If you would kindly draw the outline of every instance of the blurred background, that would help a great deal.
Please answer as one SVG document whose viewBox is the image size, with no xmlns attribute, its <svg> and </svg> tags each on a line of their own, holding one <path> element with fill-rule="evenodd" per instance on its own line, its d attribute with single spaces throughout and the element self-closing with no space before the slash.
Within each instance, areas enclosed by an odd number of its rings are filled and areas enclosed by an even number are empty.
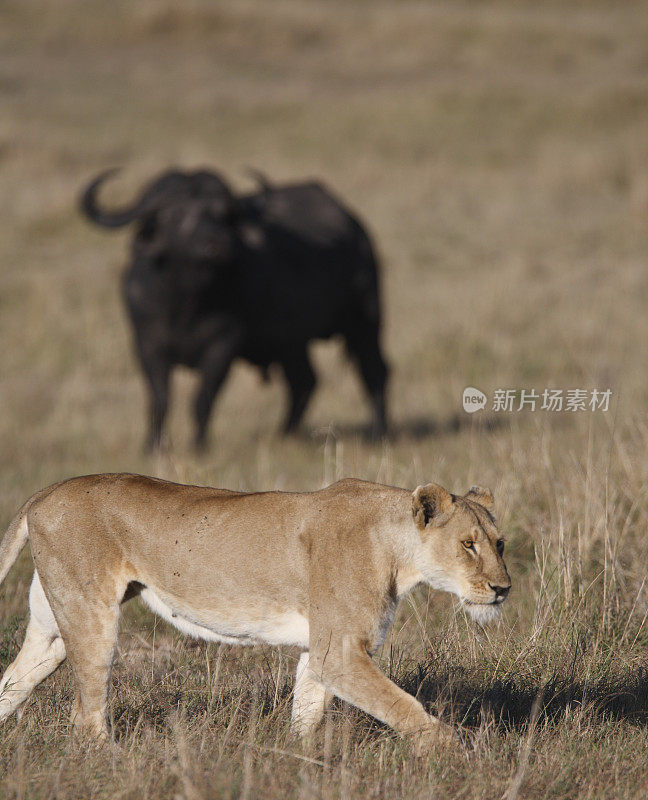
<svg viewBox="0 0 648 800">
<path fill-rule="evenodd" d="M 278 181 L 313 176 L 326 180 L 365 219 L 382 257 L 385 317 L 384 345 L 393 369 L 390 406 L 398 430 L 416 434 L 461 414 L 461 390 L 472 384 L 489 394 L 497 387 L 612 387 L 623 402 L 622 418 L 645 407 L 647 377 L 642 353 L 647 337 L 645 265 L 648 239 L 647 68 L 644 16 L 635 4 L 395 3 L 238 2 L 44 3 L 3 3 L 1 82 L 4 112 L 0 121 L 2 302 L 2 466 L 9 471 L 3 487 L 32 487 L 80 470 L 144 468 L 139 452 L 146 416 L 144 393 L 119 292 L 119 277 L 127 259 L 129 234 L 99 232 L 82 219 L 75 204 L 79 188 L 100 169 L 121 164 L 123 173 L 106 187 L 105 202 L 130 201 L 145 182 L 168 166 L 215 166 L 245 190 L 245 166 L 256 166 Z M 321 472 L 301 463 L 295 476 L 290 461 L 315 458 L 322 438 L 303 447 L 286 444 L 285 463 L 272 465 L 272 477 L 253 471 L 279 421 L 284 403 L 280 381 L 264 387 L 249 366 L 234 370 L 215 411 L 211 449 L 203 464 L 216 478 L 248 488 L 321 481 Z M 363 422 L 368 417 L 356 375 L 333 342 L 314 347 L 321 383 L 306 419 L 311 431 Z M 171 432 L 174 457 L 184 464 L 189 439 L 186 394 L 176 398 Z M 428 438 L 437 454 L 462 444 L 455 434 Z M 404 462 L 422 445 L 399 437 Z M 516 416 L 514 424 L 537 424 L 544 414 Z M 576 420 L 556 415 L 550 425 L 571 429 Z"/>
<path fill-rule="evenodd" d="M 405 486 L 435 480 L 460 493 L 476 482 L 494 488 L 514 583 L 504 636 L 493 650 L 460 622 L 446 622 L 452 600 L 423 592 L 399 619 L 391 646 L 421 659 L 430 649 L 419 625 L 424 609 L 436 623 L 425 636 L 448 637 L 448 659 L 469 657 L 484 691 L 509 668 L 535 688 L 549 663 L 570 665 L 574 657 L 572 628 L 590 599 L 604 622 L 598 641 L 631 643 L 625 663 L 645 662 L 644 613 L 648 411 L 648 5 L 634 2 L 346 0 L 83 2 L 79 0 L 0 2 L 0 515 L 3 526 L 33 491 L 58 479 L 89 472 L 126 470 L 237 489 L 314 489 L 348 475 Z M 312 347 L 319 383 L 300 438 L 284 440 L 276 434 L 285 402 L 282 382 L 262 383 L 256 369 L 237 364 L 215 406 L 209 450 L 198 456 L 190 448 L 189 402 L 195 380 L 189 371 L 176 374 L 168 451 L 150 458 L 141 452 L 147 418 L 144 386 L 134 354 L 118 281 L 128 258 L 129 233 L 95 229 L 77 212 L 77 192 L 98 170 L 124 167 L 102 194 L 105 204 L 128 203 L 149 179 L 170 166 L 216 168 L 240 191 L 254 188 L 244 169 L 255 166 L 277 181 L 314 177 L 326 181 L 365 221 L 383 262 L 384 349 L 391 365 L 390 406 L 394 437 L 374 444 L 356 434 L 370 413 L 356 374 L 335 340 Z M 460 396 L 467 385 L 491 395 L 495 389 L 613 389 L 610 412 L 464 414 Z M 0 616 L 17 620 L 7 635 L 7 658 L 21 639 L 30 567 L 27 554 L 0 606 Z M 518 741 L 514 725 L 511 741 L 488 766 L 505 789 Z M 277 654 L 247 652 L 249 674 L 275 675 Z M 538 798 L 560 766 L 550 761 L 557 741 L 549 731 Z M 627 754 L 627 797 L 638 784 L 632 754 Z M 586 753 L 573 755 L 572 769 L 587 781 Z M 518 660 L 531 631 L 539 649 Z M 642 727 L 634 740 L 637 771 L 645 735 Z M 553 632 L 554 650 L 541 649 L 544 629 Z M 537 616 L 548 598 L 558 618 Z M 413 772 L 410 797 L 428 780 Z M 238 776 L 246 772 L 237 754 L 229 766 Z M 598 649 L 590 654 L 597 676 L 603 668 Z M 58 677 L 62 697 L 69 676 Z M 458 761 L 449 776 L 463 774 Z"/>
</svg>

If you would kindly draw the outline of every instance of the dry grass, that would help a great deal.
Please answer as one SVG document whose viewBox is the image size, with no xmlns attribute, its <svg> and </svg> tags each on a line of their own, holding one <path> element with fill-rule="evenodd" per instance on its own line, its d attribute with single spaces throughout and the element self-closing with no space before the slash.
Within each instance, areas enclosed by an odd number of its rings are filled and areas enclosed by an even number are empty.
<svg viewBox="0 0 648 800">
<path fill-rule="evenodd" d="M 648 793 L 645 755 L 648 744 L 647 451 L 648 231 L 648 6 L 629 2 L 343 2 L 316 0 L 82 3 L 78 0 L 4 2 L 0 38 L 1 291 L 0 521 L 4 525 L 34 489 L 72 474 L 125 469 L 234 488 L 315 488 L 346 474 L 408 486 L 433 478 L 459 491 L 478 481 L 495 489 L 515 587 L 503 626 L 487 633 L 474 629 L 445 596 L 419 591 L 403 608 L 379 660 L 395 680 L 470 733 L 466 756 L 433 754 L 419 763 L 389 731 L 351 708 L 333 707 L 313 752 L 303 752 L 287 734 L 295 652 L 196 645 L 180 638 L 137 606 L 127 609 L 113 681 L 112 717 L 118 745 L 112 752 L 80 750 L 67 735 L 71 677 L 66 666 L 35 692 L 21 720 L 7 721 L 0 733 L 0 797 L 13 798 L 418 798 L 644 798 Z M 370 445 L 358 434 L 367 414 L 355 376 L 334 342 L 314 348 L 322 381 L 301 439 L 283 441 L 274 436 L 282 405 L 282 388 L 262 385 L 251 368 L 237 366 L 217 407 L 211 452 L 197 459 L 188 449 L 187 407 L 192 377 L 179 375 L 169 454 L 150 461 L 139 452 L 144 428 L 143 394 L 117 289 L 126 242 L 87 227 L 74 209 L 76 191 L 93 172 L 113 163 L 127 167 L 110 196 L 125 199 L 147 176 L 171 163 L 219 165 L 244 187 L 243 167 L 252 163 L 278 179 L 313 174 L 323 177 L 362 212 L 374 232 L 385 262 L 386 346 L 393 365 L 392 405 L 397 435 L 386 445 Z M 520 413 L 496 417 L 493 427 L 460 411 L 460 394 L 466 384 L 481 388 L 612 387 L 615 399 L 610 414 Z M 0 603 L 0 662 L 5 665 L 17 651 L 24 630 L 30 563 L 26 553 L 8 581 Z"/>
</svg>

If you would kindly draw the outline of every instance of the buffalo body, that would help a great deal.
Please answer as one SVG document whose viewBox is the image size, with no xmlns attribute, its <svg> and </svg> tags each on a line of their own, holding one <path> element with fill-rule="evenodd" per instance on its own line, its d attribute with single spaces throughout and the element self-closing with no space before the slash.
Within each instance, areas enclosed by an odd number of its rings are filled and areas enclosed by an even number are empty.
<svg viewBox="0 0 648 800">
<path fill-rule="evenodd" d="M 110 228 L 135 223 L 131 261 L 124 275 L 124 295 L 134 331 L 137 352 L 150 389 L 151 415 L 148 445 L 159 445 L 168 404 L 170 373 L 176 364 L 198 369 L 202 377 L 195 400 L 197 446 L 204 445 L 209 415 L 216 395 L 234 359 L 243 358 L 265 371 L 275 363 L 283 370 L 290 392 L 290 404 L 283 429 L 290 432 L 298 426 L 316 383 L 307 348 L 310 341 L 341 335 L 359 370 L 371 400 L 373 434 L 382 435 L 386 430 L 385 392 L 387 371 L 380 347 L 380 302 L 378 265 L 369 237 L 358 220 L 318 181 L 275 186 L 265 183 L 259 192 L 236 198 L 222 178 L 214 173 L 172 171 L 151 182 L 131 208 L 103 211 L 97 203 L 97 191 L 109 173 L 100 174 L 85 190 L 80 204 L 91 221 Z"/>
</svg>

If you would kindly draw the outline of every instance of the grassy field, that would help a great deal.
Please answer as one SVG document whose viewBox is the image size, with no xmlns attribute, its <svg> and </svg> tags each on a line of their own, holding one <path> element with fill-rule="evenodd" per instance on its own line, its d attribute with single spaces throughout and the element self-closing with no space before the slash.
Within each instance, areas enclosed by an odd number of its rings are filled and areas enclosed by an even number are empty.
<svg viewBox="0 0 648 800">
<path fill-rule="evenodd" d="M 503 623 L 492 631 L 475 628 L 447 596 L 420 589 L 403 605 L 378 661 L 400 685 L 467 731 L 467 751 L 417 759 L 392 732 L 350 707 L 334 705 L 312 750 L 303 750 L 287 732 L 296 650 L 203 645 L 183 639 L 134 603 L 125 610 L 110 704 L 116 747 L 86 752 L 67 735 L 72 683 L 67 665 L 35 691 L 22 717 L 0 728 L 0 798 L 246 798 L 645 798 L 648 794 L 648 457 L 648 279 L 648 4 L 632 2 L 439 2 L 342 0 L 82 2 L 78 0 L 0 2 L 0 451 L 2 528 L 35 489 L 73 474 L 125 470 L 237 489 L 315 489 L 345 475 L 411 487 L 433 480 L 462 493 L 474 482 L 493 487 L 514 585 Z M 385 345 L 392 367 L 391 402 L 394 436 L 376 445 L 359 435 L 369 413 L 355 374 L 335 341 L 314 346 L 320 384 L 300 438 L 276 437 L 284 400 L 280 381 L 263 384 L 254 369 L 237 364 L 216 407 L 209 451 L 197 457 L 189 450 L 191 374 L 178 374 L 167 452 L 144 457 L 145 397 L 118 291 L 128 237 L 92 229 L 76 212 L 76 192 L 95 172 L 112 165 L 125 167 L 105 197 L 125 202 L 149 176 L 171 164 L 219 166 L 241 190 L 250 187 L 244 167 L 257 166 L 273 178 L 322 177 L 358 210 L 374 234 L 384 265 Z M 461 393 L 467 385 L 481 389 L 612 388 L 609 412 L 462 412 Z M 24 635 L 31 561 L 25 551 L 0 595 L 0 667 L 14 658 Z"/>
</svg>

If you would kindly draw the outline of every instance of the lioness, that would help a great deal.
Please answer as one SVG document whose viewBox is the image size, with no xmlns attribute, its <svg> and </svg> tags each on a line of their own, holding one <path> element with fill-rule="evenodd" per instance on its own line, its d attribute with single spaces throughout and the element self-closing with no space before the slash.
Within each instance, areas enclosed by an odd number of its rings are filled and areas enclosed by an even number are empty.
<svg viewBox="0 0 648 800">
<path fill-rule="evenodd" d="M 303 648 L 297 668 L 292 715 L 293 731 L 307 737 L 321 719 L 331 692 L 413 739 L 419 750 L 437 739 L 455 739 L 452 729 L 427 713 L 417 700 L 390 681 L 375 665 L 370 656 L 383 642 L 400 598 L 421 582 L 457 594 L 474 618 L 484 622 L 496 617 L 511 585 L 502 555 L 504 545 L 490 510 L 494 501 L 490 491 L 476 486 L 459 497 L 432 483 L 411 491 L 347 478 L 315 493 L 262 492 L 249 493 L 182 485 L 127 473 L 78 477 L 44 489 L 28 500 L 12 521 L 0 546 L 0 583 L 29 539 L 35 568 L 29 596 L 31 614 L 23 647 L 0 681 L 0 720 L 17 710 L 33 689 L 68 656 L 77 686 L 71 716 L 76 728 L 93 736 L 107 736 L 106 705 L 121 603 L 137 595 L 156 613 L 183 632 L 211 641 L 244 644 L 262 642 Z"/>
</svg>

